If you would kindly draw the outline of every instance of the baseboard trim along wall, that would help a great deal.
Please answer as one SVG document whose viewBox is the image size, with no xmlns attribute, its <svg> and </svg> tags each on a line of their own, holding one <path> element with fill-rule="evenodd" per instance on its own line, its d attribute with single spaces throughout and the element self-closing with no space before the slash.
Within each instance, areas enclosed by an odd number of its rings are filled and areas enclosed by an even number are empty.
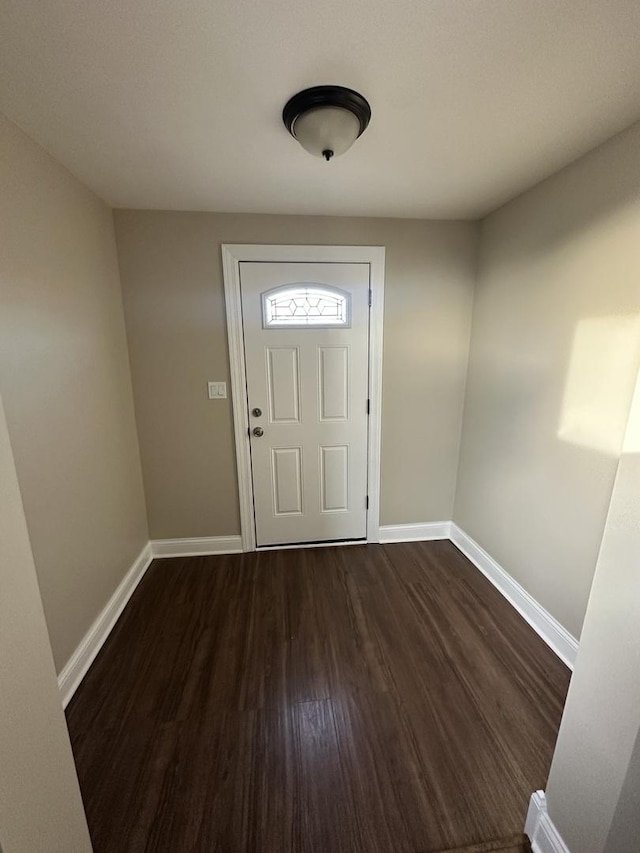
<svg viewBox="0 0 640 853">
<path fill-rule="evenodd" d="M 185 557 L 189 556 L 216 555 L 242 553 L 242 541 L 240 535 L 235 536 L 165 539 L 151 540 L 150 545 L 153 558 Z"/>
<path fill-rule="evenodd" d="M 440 540 L 450 538 L 450 534 L 451 522 L 444 521 L 442 522 L 416 523 L 381 526 L 379 530 L 380 544 L 387 544 L 405 542 Z"/>
<path fill-rule="evenodd" d="M 380 544 L 450 539 L 502 594 L 569 668 L 573 669 L 578 647 L 578 641 L 552 616 L 479 545 L 451 521 L 380 526 Z M 66 707 L 153 559 L 161 558 L 233 554 L 242 553 L 242 541 L 240 535 L 232 536 L 151 540 L 142 551 L 60 674 L 58 681 L 64 707 Z"/>
<path fill-rule="evenodd" d="M 111 632 L 121 614 L 152 561 L 151 545 L 147 543 L 128 571 L 103 609 L 63 669 L 58 677 L 58 684 L 61 695 L 63 707 L 66 708 L 85 675 Z"/>
<path fill-rule="evenodd" d="M 452 522 L 450 539 L 467 558 L 484 574 L 568 667 L 573 669 L 579 645 L 577 640 L 476 542 L 456 525 Z"/>
<path fill-rule="evenodd" d="M 525 831 L 531 842 L 533 853 L 570 853 L 561 836 L 550 817 L 547 808 L 546 798 L 543 791 L 538 791 L 531 795 L 525 826 Z"/>
</svg>

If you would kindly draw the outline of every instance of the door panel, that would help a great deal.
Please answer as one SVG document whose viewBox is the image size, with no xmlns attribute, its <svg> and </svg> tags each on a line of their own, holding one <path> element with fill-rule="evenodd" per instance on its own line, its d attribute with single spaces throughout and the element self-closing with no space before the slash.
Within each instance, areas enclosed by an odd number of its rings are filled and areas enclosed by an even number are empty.
<svg viewBox="0 0 640 853">
<path fill-rule="evenodd" d="M 275 516 L 296 514 L 301 516 L 302 510 L 302 448 L 298 447 L 289 448 L 271 448 L 272 466 L 273 500 L 273 511 Z"/>
<path fill-rule="evenodd" d="M 256 533 L 257 545 L 265 545 L 366 538 L 368 350 L 369 322 L 369 264 L 240 262 L 240 273 Z M 262 415 L 254 416 L 253 409 L 261 409 Z M 262 429 L 262 435 L 253 435 L 256 428 Z"/>
<path fill-rule="evenodd" d="M 267 347 L 267 387 L 269 403 L 269 423 L 300 423 L 299 351 L 298 347 Z"/>
<path fill-rule="evenodd" d="M 348 421 L 349 380 L 349 347 L 344 347 L 319 347 L 319 390 L 320 396 L 319 405 L 320 421 Z"/>
<path fill-rule="evenodd" d="M 321 446 L 320 451 L 321 455 L 320 466 L 321 512 L 348 512 L 348 461 L 349 449 L 347 445 L 337 445 L 333 446 Z"/>
</svg>

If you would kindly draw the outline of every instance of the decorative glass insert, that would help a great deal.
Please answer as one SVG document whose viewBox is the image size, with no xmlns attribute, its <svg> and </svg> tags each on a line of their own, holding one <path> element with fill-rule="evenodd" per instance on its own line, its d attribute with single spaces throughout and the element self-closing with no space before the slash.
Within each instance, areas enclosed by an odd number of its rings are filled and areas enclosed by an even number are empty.
<svg viewBox="0 0 640 853">
<path fill-rule="evenodd" d="M 271 290 L 262 295 L 263 309 L 263 328 L 306 327 L 350 327 L 350 295 L 342 290 L 325 285 L 308 284 L 288 285 Z"/>
</svg>

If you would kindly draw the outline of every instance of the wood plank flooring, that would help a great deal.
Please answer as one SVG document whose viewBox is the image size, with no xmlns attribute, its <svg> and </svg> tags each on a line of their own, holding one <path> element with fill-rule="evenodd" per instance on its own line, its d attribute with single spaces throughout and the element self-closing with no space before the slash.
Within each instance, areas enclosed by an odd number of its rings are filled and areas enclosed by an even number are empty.
<svg viewBox="0 0 640 853">
<path fill-rule="evenodd" d="M 67 717 L 95 853 L 426 853 L 517 836 L 522 830 L 530 793 L 545 785 L 570 674 L 517 613 L 449 541 L 275 551 L 244 555 L 155 560 L 69 707 Z"/>
<path fill-rule="evenodd" d="M 531 846 L 527 837 L 521 834 L 518 836 L 486 843 L 474 844 L 469 846 L 459 847 L 445 851 L 439 851 L 436 853 L 532 853 Z"/>
</svg>

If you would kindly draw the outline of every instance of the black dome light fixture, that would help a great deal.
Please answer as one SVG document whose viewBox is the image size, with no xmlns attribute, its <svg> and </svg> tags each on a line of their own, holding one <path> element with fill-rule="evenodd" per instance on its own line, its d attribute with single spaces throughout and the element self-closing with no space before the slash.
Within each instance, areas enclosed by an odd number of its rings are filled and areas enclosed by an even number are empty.
<svg viewBox="0 0 640 853">
<path fill-rule="evenodd" d="M 325 85 L 306 89 L 293 96 L 285 105 L 282 116 L 284 124 L 291 135 L 310 153 L 329 161 L 333 157 L 345 153 L 368 126 L 371 116 L 371 108 L 366 99 L 356 91 L 341 86 Z"/>
</svg>

